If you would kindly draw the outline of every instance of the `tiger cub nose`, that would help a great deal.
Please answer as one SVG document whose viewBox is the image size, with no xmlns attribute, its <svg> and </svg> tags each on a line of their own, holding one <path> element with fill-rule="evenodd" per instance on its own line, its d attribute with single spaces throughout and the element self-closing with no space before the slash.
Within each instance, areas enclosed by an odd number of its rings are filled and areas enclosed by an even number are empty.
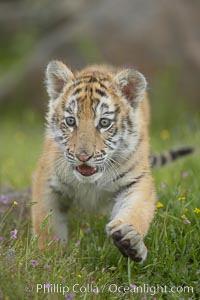
<svg viewBox="0 0 200 300">
<path fill-rule="evenodd" d="M 85 152 L 81 152 L 80 154 L 76 154 L 76 156 L 80 161 L 85 162 L 89 160 L 92 156 L 93 155 L 89 155 Z"/>
</svg>

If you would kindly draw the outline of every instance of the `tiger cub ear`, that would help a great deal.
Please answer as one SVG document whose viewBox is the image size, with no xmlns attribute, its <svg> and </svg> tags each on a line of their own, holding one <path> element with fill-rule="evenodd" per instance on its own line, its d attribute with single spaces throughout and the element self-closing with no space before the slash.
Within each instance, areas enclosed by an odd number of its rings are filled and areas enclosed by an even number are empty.
<svg viewBox="0 0 200 300">
<path fill-rule="evenodd" d="M 123 96 L 130 102 L 132 106 L 136 107 L 143 99 L 145 94 L 147 83 L 145 77 L 139 72 L 133 69 L 128 69 L 121 71 L 116 74 L 113 79 L 114 81 L 118 86 Z"/>
<path fill-rule="evenodd" d="M 53 60 L 48 65 L 46 71 L 46 83 L 47 91 L 51 99 L 54 100 L 57 98 L 62 91 L 65 85 L 73 78 L 73 74 L 68 68 L 66 65 L 59 61 Z"/>
</svg>

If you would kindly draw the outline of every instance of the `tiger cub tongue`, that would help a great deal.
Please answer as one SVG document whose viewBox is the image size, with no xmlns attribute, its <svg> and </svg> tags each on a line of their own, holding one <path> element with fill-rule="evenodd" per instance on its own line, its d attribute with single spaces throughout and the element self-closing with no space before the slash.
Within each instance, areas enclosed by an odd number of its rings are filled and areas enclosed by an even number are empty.
<svg viewBox="0 0 200 300">
<path fill-rule="evenodd" d="M 96 171 L 96 168 L 89 166 L 85 164 L 81 164 L 83 165 L 79 165 L 77 168 L 77 169 L 81 174 L 85 176 L 89 176 L 93 175 Z"/>
</svg>

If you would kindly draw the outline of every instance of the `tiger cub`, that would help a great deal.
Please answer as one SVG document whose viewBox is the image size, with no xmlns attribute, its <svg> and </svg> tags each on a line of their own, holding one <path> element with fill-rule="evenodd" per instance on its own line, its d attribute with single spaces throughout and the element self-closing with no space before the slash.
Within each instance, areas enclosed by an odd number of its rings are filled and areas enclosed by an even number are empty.
<svg viewBox="0 0 200 300">
<path fill-rule="evenodd" d="M 31 207 L 33 231 L 38 236 L 40 249 L 44 247 L 47 240 L 55 235 L 64 242 L 68 242 L 67 213 L 74 204 L 93 212 L 103 210 L 109 212 L 111 209 L 110 221 L 106 226 L 107 233 L 122 254 L 137 262 L 143 262 L 147 255 L 147 249 L 143 240 L 148 231 L 149 227 L 154 215 L 156 197 L 151 172 L 148 124 L 149 124 L 149 107 L 146 92 L 147 83 L 143 75 L 134 69 L 128 69 L 116 70 L 107 66 L 90 66 L 78 72 L 73 72 L 60 61 L 51 61 L 48 66 L 46 72 L 46 78 L 47 90 L 50 98 L 47 116 L 47 126 L 43 153 L 34 176 L 32 200 L 37 203 Z M 41 230 L 43 220 L 49 215 L 48 229 Z"/>
</svg>

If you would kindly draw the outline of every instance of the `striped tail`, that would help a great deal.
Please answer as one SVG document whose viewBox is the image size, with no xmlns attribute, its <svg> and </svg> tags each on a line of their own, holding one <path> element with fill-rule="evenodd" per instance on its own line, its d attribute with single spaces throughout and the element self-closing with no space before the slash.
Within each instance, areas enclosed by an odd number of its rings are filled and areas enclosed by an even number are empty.
<svg viewBox="0 0 200 300">
<path fill-rule="evenodd" d="M 163 166 L 170 163 L 175 160 L 186 155 L 190 154 L 194 152 L 194 148 L 190 147 L 182 147 L 180 148 L 156 154 L 151 154 L 151 158 L 150 156 L 151 162 L 151 167 L 154 168 L 162 167 Z"/>
</svg>

